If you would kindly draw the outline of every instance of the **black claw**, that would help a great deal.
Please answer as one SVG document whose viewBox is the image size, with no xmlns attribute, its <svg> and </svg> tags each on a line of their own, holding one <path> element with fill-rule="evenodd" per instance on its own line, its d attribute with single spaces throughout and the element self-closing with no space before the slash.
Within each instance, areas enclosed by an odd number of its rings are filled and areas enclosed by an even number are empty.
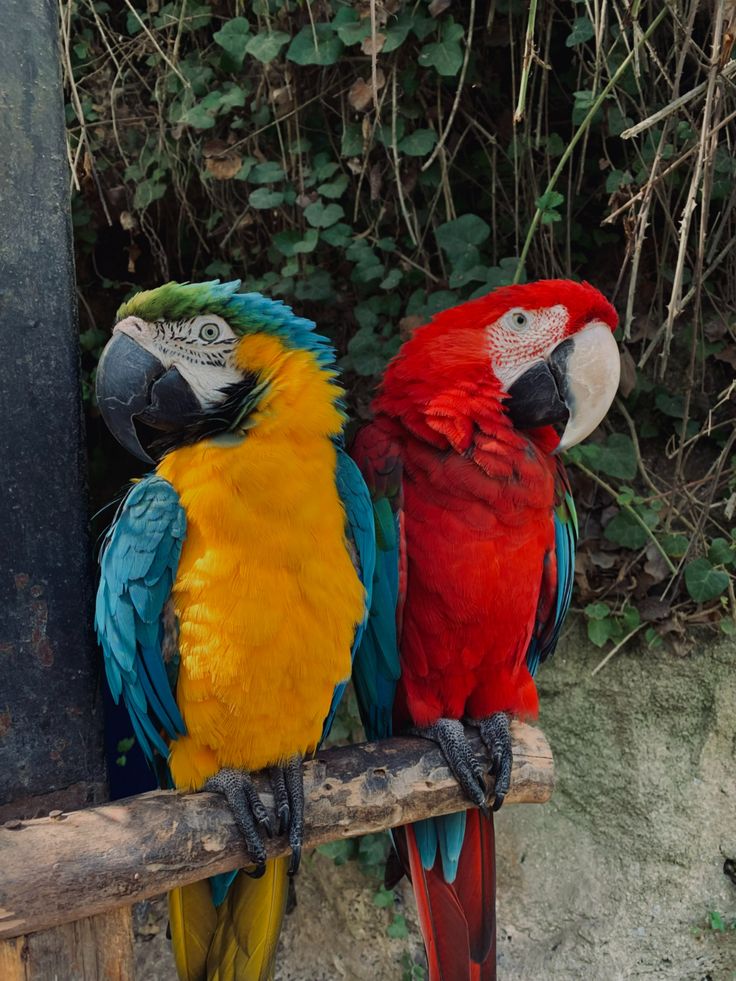
<svg viewBox="0 0 736 981">
<path fill-rule="evenodd" d="M 247 876 L 253 879 L 258 879 L 262 877 L 265 873 L 266 869 L 266 865 L 265 861 L 255 865 L 253 869 L 244 868 L 243 870 Z"/>
<path fill-rule="evenodd" d="M 269 837 L 273 837 L 273 828 L 270 816 L 266 808 L 252 784 L 248 783 L 244 787 L 247 800 L 253 815 L 255 819 Z"/>
<path fill-rule="evenodd" d="M 296 875 L 300 867 L 301 855 L 301 845 L 292 845 L 292 853 L 288 870 L 288 875 L 292 877 Z"/>
</svg>

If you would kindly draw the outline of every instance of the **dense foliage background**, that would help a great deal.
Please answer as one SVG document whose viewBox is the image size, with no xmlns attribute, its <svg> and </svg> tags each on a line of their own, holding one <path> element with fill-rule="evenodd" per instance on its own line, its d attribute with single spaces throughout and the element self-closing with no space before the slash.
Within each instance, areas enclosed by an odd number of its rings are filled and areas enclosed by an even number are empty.
<svg viewBox="0 0 736 981">
<path fill-rule="evenodd" d="M 613 653 L 633 635 L 684 653 L 695 624 L 736 632 L 734 512 L 736 497 L 733 369 L 736 365 L 736 111 L 731 54 L 736 4 L 672 0 L 562 0 L 541 4 L 511 0 L 383 0 L 296 2 L 292 0 L 62 0 L 62 21 L 85 383 L 95 495 L 107 501 L 128 472 L 96 418 L 91 380 L 117 306 L 131 291 L 171 278 L 238 277 L 250 289 L 285 298 L 336 341 L 355 417 L 364 419 L 375 380 L 404 337 L 434 312 L 512 281 L 552 276 L 588 277 L 613 299 L 621 315 L 624 374 L 617 406 L 595 440 L 569 454 L 583 526 L 575 600 L 586 611 L 590 640 Z"/>
</svg>

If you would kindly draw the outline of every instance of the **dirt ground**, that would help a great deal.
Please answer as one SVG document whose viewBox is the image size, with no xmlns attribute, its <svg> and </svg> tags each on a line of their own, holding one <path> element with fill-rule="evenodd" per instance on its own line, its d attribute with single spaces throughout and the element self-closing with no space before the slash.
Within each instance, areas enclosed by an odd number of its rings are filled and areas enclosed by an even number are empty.
<svg viewBox="0 0 736 981">
<path fill-rule="evenodd" d="M 554 749 L 558 784 L 549 805 L 508 806 L 497 817 L 499 940 L 499 981 L 736 981 L 736 885 L 723 873 L 724 860 L 736 857 L 736 644 L 707 642 L 685 659 L 634 648 L 621 653 L 594 678 L 590 674 L 602 654 L 588 643 L 581 626 L 574 623 L 562 640 L 555 660 L 541 670 L 541 723 Z M 411 965 L 423 962 L 411 895 L 403 889 L 394 912 L 374 905 L 375 886 L 353 861 L 337 868 L 325 855 L 306 856 L 299 878 L 297 908 L 287 917 L 281 943 L 277 981 L 417 981 Z M 175 981 L 165 933 L 165 905 L 158 903 L 139 909 L 138 977 L 147 981 Z M 395 914 L 405 915 L 410 936 L 394 938 L 386 931 Z"/>
</svg>

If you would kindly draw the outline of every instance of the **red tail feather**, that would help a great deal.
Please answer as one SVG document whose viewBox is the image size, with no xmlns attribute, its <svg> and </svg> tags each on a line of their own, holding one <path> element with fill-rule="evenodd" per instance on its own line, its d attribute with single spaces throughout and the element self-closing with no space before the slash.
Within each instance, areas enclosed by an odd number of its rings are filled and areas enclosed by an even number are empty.
<svg viewBox="0 0 736 981">
<path fill-rule="evenodd" d="M 463 845 L 456 878 L 452 884 L 445 882 L 439 853 L 432 869 L 423 869 L 412 826 L 394 830 L 394 836 L 399 854 L 412 882 L 429 965 L 429 981 L 496 981 L 495 852 L 493 818 L 486 819 L 477 809 L 468 812 Z"/>
</svg>

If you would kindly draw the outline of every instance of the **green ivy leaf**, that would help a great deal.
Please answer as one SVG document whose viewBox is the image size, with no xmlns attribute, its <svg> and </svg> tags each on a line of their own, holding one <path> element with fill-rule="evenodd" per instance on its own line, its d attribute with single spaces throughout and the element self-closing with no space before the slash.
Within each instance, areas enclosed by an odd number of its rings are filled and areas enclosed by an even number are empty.
<svg viewBox="0 0 736 981">
<path fill-rule="evenodd" d="M 720 537 L 713 540 L 708 551 L 708 559 L 714 565 L 736 566 L 736 552 L 730 542 L 724 538 Z"/>
<path fill-rule="evenodd" d="M 333 20 L 332 24 L 339 38 L 347 47 L 361 42 L 371 35 L 371 22 L 370 17 L 359 18 L 357 12 L 349 7 L 342 7 Z"/>
<path fill-rule="evenodd" d="M 336 248 L 344 249 L 351 240 L 353 236 L 353 231 L 351 227 L 342 221 L 323 231 L 321 237 L 325 241 L 330 245 Z"/>
<path fill-rule="evenodd" d="M 118 753 L 126 753 L 130 751 L 135 743 L 135 736 L 130 736 L 132 737 L 125 738 L 118 741 L 116 748 Z"/>
<path fill-rule="evenodd" d="M 440 41 L 428 44 L 423 47 L 418 58 L 418 63 L 423 67 L 434 67 L 438 74 L 444 77 L 451 77 L 457 75 L 463 63 L 463 51 L 459 42 L 465 33 L 462 26 L 454 22 L 453 18 L 449 17 L 443 26 Z"/>
<path fill-rule="evenodd" d="M 234 278 L 233 273 L 233 267 L 231 263 L 226 262 L 219 260 L 214 260 L 205 267 L 205 274 L 213 278 L 228 279 Z"/>
<path fill-rule="evenodd" d="M 729 581 L 729 575 L 725 571 L 713 568 L 707 558 L 697 558 L 686 565 L 684 576 L 687 589 L 694 602 L 703 603 L 715 599 L 723 594 L 728 587 Z"/>
<path fill-rule="evenodd" d="M 542 212 L 541 218 L 542 224 L 548 224 L 563 220 L 557 208 L 565 201 L 564 195 L 554 190 L 551 190 L 546 192 L 538 198 L 535 203 L 537 208 Z"/>
<path fill-rule="evenodd" d="M 658 409 L 664 414 L 672 418 L 682 420 L 684 413 L 684 397 L 681 395 L 672 395 L 666 392 L 660 391 L 655 395 L 655 403 Z"/>
<path fill-rule="evenodd" d="M 633 120 L 629 117 L 623 114 L 617 105 L 613 105 L 609 107 L 607 115 L 608 129 L 611 136 L 618 136 L 625 130 L 633 125 Z"/>
<path fill-rule="evenodd" d="M 619 619 L 621 628 L 623 628 L 622 632 L 626 633 L 630 632 L 641 624 L 641 616 L 638 610 L 634 607 L 629 606 L 621 612 Z"/>
<path fill-rule="evenodd" d="M 438 290 L 428 295 L 424 307 L 423 313 L 430 317 L 458 303 L 460 298 L 456 292 L 445 290 Z"/>
<path fill-rule="evenodd" d="M 644 638 L 649 649 L 655 650 L 663 645 L 663 639 L 654 627 L 648 627 L 644 634 Z"/>
<path fill-rule="evenodd" d="M 629 171 L 622 171 L 617 169 L 610 172 L 606 179 L 605 186 L 606 192 L 610 194 L 621 188 L 629 185 L 633 182 L 633 177 Z"/>
<path fill-rule="evenodd" d="M 490 226 L 478 216 L 473 214 L 466 214 L 438 226 L 435 232 L 435 236 L 438 244 L 451 260 L 467 254 L 469 246 L 477 247 L 487 240 L 490 234 Z"/>
<path fill-rule="evenodd" d="M 379 870 L 382 879 L 385 861 L 391 846 L 387 833 L 382 832 L 364 835 L 359 839 L 358 852 L 358 857 L 364 869 Z"/>
<path fill-rule="evenodd" d="M 303 234 L 297 230 L 285 230 L 275 234 L 273 238 L 273 244 L 285 257 L 289 258 L 299 254 L 304 254 L 312 252 L 318 243 L 319 233 L 316 228 L 309 228 Z"/>
<path fill-rule="evenodd" d="M 614 433 L 609 436 L 604 444 L 590 443 L 573 447 L 568 452 L 568 458 L 574 462 L 579 463 L 596 472 L 601 472 L 614 477 L 625 480 L 630 480 L 635 477 L 637 470 L 635 450 L 631 438 L 623 434 Z M 619 495 L 619 503 L 629 503 L 633 495 L 629 491 Z"/>
<path fill-rule="evenodd" d="M 390 270 L 386 277 L 379 284 L 381 289 L 386 290 L 394 289 L 401 281 L 403 277 L 402 270 L 395 268 Z"/>
<path fill-rule="evenodd" d="M 632 439 L 627 435 L 619 433 L 613 433 L 608 438 L 601 453 L 598 469 L 609 476 L 625 480 L 631 480 L 636 476 L 637 468 L 635 449 Z"/>
<path fill-rule="evenodd" d="M 616 623 L 610 618 L 598 620 L 589 620 L 587 624 L 587 630 L 589 639 L 595 646 L 600 647 L 604 646 L 616 634 Z"/>
<path fill-rule="evenodd" d="M 136 186 L 133 202 L 133 206 L 135 210 L 143 210 L 155 201 L 163 197 L 167 189 L 167 184 L 152 179 L 143 181 Z"/>
<path fill-rule="evenodd" d="M 354 856 L 357 850 L 357 843 L 355 839 L 349 839 L 330 842 L 318 846 L 316 850 L 322 854 L 332 859 L 335 865 L 343 865 Z"/>
<path fill-rule="evenodd" d="M 231 83 L 225 83 L 223 90 L 219 92 L 216 105 L 218 111 L 226 110 L 232 108 L 239 108 L 244 106 L 246 101 L 246 91 L 241 87 Z"/>
<path fill-rule="evenodd" d="M 393 907 L 395 899 L 394 891 L 382 887 L 374 894 L 373 901 L 374 905 L 380 908 L 384 908 Z"/>
<path fill-rule="evenodd" d="M 246 50 L 246 45 L 250 35 L 250 27 L 248 21 L 241 17 L 235 17 L 225 23 L 221 29 L 213 34 L 213 38 L 218 45 L 223 48 L 233 62 L 238 68 L 242 66 Z"/>
<path fill-rule="evenodd" d="M 561 136 L 557 133 L 553 133 L 547 138 L 546 145 L 547 154 L 551 157 L 557 157 L 561 156 L 565 149 L 565 143 Z"/>
<path fill-rule="evenodd" d="M 417 12 L 412 12 L 411 17 L 411 30 L 420 41 L 423 40 L 432 33 L 436 28 L 437 23 L 435 19 L 431 17 L 426 17 Z"/>
<path fill-rule="evenodd" d="M 431 129 L 417 129 L 398 143 L 398 150 L 402 153 L 409 156 L 424 156 L 431 152 L 437 142 L 437 135 L 435 131 Z"/>
<path fill-rule="evenodd" d="M 248 179 L 251 171 L 256 163 L 256 159 L 252 157 L 245 157 L 242 161 L 241 167 L 232 179 L 244 181 Z"/>
<path fill-rule="evenodd" d="M 336 63 L 343 49 L 343 43 L 336 35 L 331 25 L 327 24 L 316 24 L 313 28 L 311 24 L 304 27 L 293 39 L 287 51 L 287 58 L 294 63 L 301 65 L 314 65 L 327 66 Z"/>
<path fill-rule="evenodd" d="M 290 35 L 284 31 L 261 32 L 250 38 L 245 47 L 246 53 L 263 63 L 268 64 L 276 58 L 285 44 L 290 40 Z"/>
<path fill-rule="evenodd" d="M 604 537 L 618 545 L 630 549 L 638 549 L 644 546 L 650 539 L 646 532 L 629 511 L 622 510 L 609 522 L 604 531 Z M 644 524 L 652 530 L 658 522 L 658 514 L 651 509 L 646 508 L 639 512 Z"/>
<path fill-rule="evenodd" d="M 304 211 L 305 216 L 310 225 L 317 228 L 327 228 L 338 222 L 345 214 L 344 210 L 339 204 L 331 203 L 326 205 L 321 201 L 316 201 L 307 206 Z"/>
<path fill-rule="evenodd" d="M 483 282 L 487 291 L 488 288 L 488 281 L 491 270 L 490 268 L 474 260 L 471 252 L 476 252 L 476 257 L 479 258 L 478 250 L 470 246 L 466 259 L 454 267 L 449 280 L 449 286 L 453 289 L 459 288 L 466 285 L 471 282 Z"/>
<path fill-rule="evenodd" d="M 333 300 L 335 296 L 334 288 L 330 274 L 326 270 L 311 269 L 302 279 L 298 280 L 293 293 L 298 300 L 312 300 L 316 301 Z"/>
<path fill-rule="evenodd" d="M 602 620 L 609 616 L 611 612 L 609 605 L 604 602 L 595 602 L 587 605 L 584 610 L 586 617 L 593 620 Z"/>
<path fill-rule="evenodd" d="M 396 915 L 387 928 L 386 932 L 389 937 L 396 939 L 404 938 L 408 936 L 408 929 L 404 915 Z"/>
<path fill-rule="evenodd" d="M 575 18 L 572 30 L 566 40 L 566 47 L 573 47 L 588 41 L 595 37 L 595 28 L 588 16 L 584 16 Z"/>
<path fill-rule="evenodd" d="M 574 92 L 574 102 L 572 114 L 572 123 L 577 126 L 583 122 L 596 99 L 596 93 L 592 90 L 579 90 Z M 592 121 L 597 122 L 602 118 L 602 109 L 599 108 L 593 117 Z"/>
<path fill-rule="evenodd" d="M 285 175 L 281 166 L 275 162 L 264 162 L 253 166 L 248 178 L 250 182 L 258 184 L 273 183 L 282 180 Z"/>
<path fill-rule="evenodd" d="M 318 186 L 317 191 L 324 197 L 331 199 L 340 198 L 347 188 L 349 183 L 349 178 L 345 174 L 341 174 L 333 181 L 325 183 Z"/>
<path fill-rule="evenodd" d="M 252 207 L 258 209 L 269 209 L 278 207 L 284 202 L 284 194 L 280 191 L 276 191 L 263 187 L 265 188 L 259 188 L 250 193 L 248 200 Z"/>
<path fill-rule="evenodd" d="M 362 376 L 370 376 L 379 374 L 383 369 L 388 359 L 383 346 L 379 338 L 371 327 L 366 326 L 359 328 L 348 343 L 348 353 L 350 357 L 350 361 L 356 373 Z"/>
<path fill-rule="evenodd" d="M 402 11 L 397 20 L 387 25 L 383 32 L 385 36 L 385 39 L 381 54 L 386 54 L 390 53 L 398 48 L 405 42 L 412 27 L 413 15 L 408 11 Z"/>
<path fill-rule="evenodd" d="M 363 152 L 364 145 L 362 131 L 360 125 L 355 123 L 348 123 L 344 128 L 341 141 L 341 156 L 345 157 L 360 156 Z"/>
<path fill-rule="evenodd" d="M 708 915 L 708 925 L 710 929 L 720 932 L 725 932 L 726 928 L 726 925 L 722 916 L 718 911 L 710 911 Z"/>
<path fill-rule="evenodd" d="M 215 119 L 214 112 L 207 109 L 202 103 L 198 103 L 183 113 L 180 118 L 181 123 L 197 129 L 207 129 L 212 128 L 215 124 Z"/>
<path fill-rule="evenodd" d="M 671 533 L 667 533 L 659 536 L 659 541 L 667 555 L 677 559 L 681 558 L 686 554 L 689 543 L 687 537 L 681 534 Z"/>
</svg>

